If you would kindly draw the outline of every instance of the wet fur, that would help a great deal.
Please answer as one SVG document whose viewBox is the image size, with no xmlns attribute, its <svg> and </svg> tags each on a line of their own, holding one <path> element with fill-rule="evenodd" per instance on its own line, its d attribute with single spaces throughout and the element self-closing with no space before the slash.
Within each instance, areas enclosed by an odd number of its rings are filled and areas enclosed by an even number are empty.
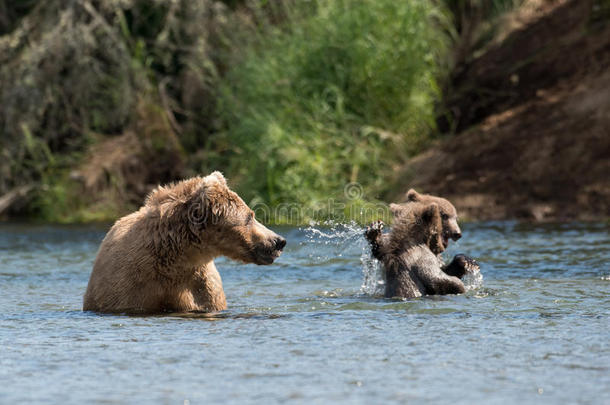
<svg viewBox="0 0 610 405">
<path fill-rule="evenodd" d="M 373 256 L 382 262 L 386 272 L 386 284 L 385 297 L 413 298 L 425 295 L 444 294 L 459 294 L 465 292 L 465 286 L 459 278 L 448 274 L 443 271 L 442 262 L 439 256 L 445 248 L 442 237 L 443 229 L 443 220 L 439 206 L 436 202 L 429 203 L 414 202 L 405 205 L 393 207 L 392 211 L 395 217 L 395 221 L 392 231 L 388 234 L 382 234 L 382 223 L 375 224 L 367 229 L 366 236 L 371 245 Z"/>
<path fill-rule="evenodd" d="M 390 208 L 393 213 L 399 212 L 413 203 L 429 204 L 434 203 L 438 205 L 440 211 L 443 231 L 442 234 L 446 242 L 450 239 L 458 240 L 461 235 L 461 230 L 457 222 L 458 218 L 456 208 L 447 199 L 427 194 L 421 194 L 411 188 L 406 194 L 406 202 L 401 204 L 390 204 Z"/>
<path fill-rule="evenodd" d="M 118 313 L 149 313 L 199 311 L 207 312 L 224 310 L 227 306 L 220 276 L 212 259 L 221 255 L 245 262 L 254 262 L 262 264 L 261 259 L 273 256 L 273 241 L 280 237 L 253 219 L 247 219 L 252 212 L 236 193 L 229 189 L 222 174 L 216 172 L 206 177 L 196 177 L 154 190 L 139 210 L 118 220 L 106 235 L 99 249 L 84 299 L 83 310 Z"/>
</svg>

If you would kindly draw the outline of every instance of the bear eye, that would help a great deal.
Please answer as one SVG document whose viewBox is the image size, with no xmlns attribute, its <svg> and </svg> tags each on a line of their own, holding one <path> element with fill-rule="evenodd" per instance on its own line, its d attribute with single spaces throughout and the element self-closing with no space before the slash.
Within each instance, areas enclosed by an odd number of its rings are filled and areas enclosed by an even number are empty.
<svg viewBox="0 0 610 405">
<path fill-rule="evenodd" d="M 449 219 L 449 218 L 448 214 L 443 213 L 441 216 L 443 220 L 445 220 Z"/>
<path fill-rule="evenodd" d="M 250 225 L 252 222 L 254 218 L 254 213 L 253 212 L 249 213 L 249 214 L 246 219 L 245 225 Z"/>
</svg>

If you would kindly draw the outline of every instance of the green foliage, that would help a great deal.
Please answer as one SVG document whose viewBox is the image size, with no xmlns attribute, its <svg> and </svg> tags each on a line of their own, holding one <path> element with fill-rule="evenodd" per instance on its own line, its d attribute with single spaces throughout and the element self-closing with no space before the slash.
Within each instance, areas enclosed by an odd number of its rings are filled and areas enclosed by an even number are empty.
<svg viewBox="0 0 610 405">
<path fill-rule="evenodd" d="M 440 96 L 439 84 L 446 76 L 450 38 L 465 45 L 456 47 L 470 55 L 477 36 L 467 32 L 469 23 L 491 22 L 506 6 L 520 0 L 445 0 L 438 2 L 411 0 L 220 0 L 121 0 L 75 1 L 0 0 L 0 195 L 25 184 L 37 187 L 27 213 L 53 222 L 109 219 L 138 202 L 151 184 L 190 174 L 202 174 L 223 169 L 234 187 L 252 205 L 263 204 L 272 208 L 296 203 L 302 211 L 299 220 L 335 218 L 365 222 L 378 217 L 376 201 L 383 198 L 396 184 L 395 169 L 427 145 L 435 132 L 435 112 Z M 143 149 L 153 157 L 136 170 L 115 167 L 87 170 L 89 155 L 96 145 L 131 133 L 137 134 Z M 101 187 L 87 189 L 77 172 L 111 173 Z M 347 183 L 359 183 L 362 188 L 355 198 L 343 190 Z M 291 218 L 275 210 L 272 222 L 290 222 Z M 140 110 L 144 99 L 148 108 Z"/>
<path fill-rule="evenodd" d="M 516 8 L 524 2 L 524 0 L 442 0 L 451 15 L 451 24 L 447 26 L 452 40 L 452 54 L 451 61 L 454 66 L 465 62 L 479 55 L 493 40 L 501 26 L 499 20 L 508 12 Z"/>
<path fill-rule="evenodd" d="M 75 159 L 88 145 L 90 132 L 116 133 L 128 124 L 135 94 L 143 86 L 130 62 L 131 58 L 127 49 L 99 13 L 75 2 L 66 3 L 55 0 L 37 3 L 12 32 L 0 37 L 0 121 L 2 150 L 8 159 L 0 161 L 0 172 L 8 174 L 0 179 L 0 194 L 22 184 L 38 183 L 65 163 L 74 164 Z M 49 157 L 57 157 L 53 163 Z"/>
<path fill-rule="evenodd" d="M 137 100 L 145 99 L 160 107 L 155 115 L 172 117 L 173 130 L 180 130 L 191 146 L 202 147 L 197 123 L 211 121 L 208 110 L 200 109 L 202 89 L 207 88 L 208 50 L 208 32 L 218 25 L 213 20 L 222 16 L 223 10 L 214 8 L 209 0 L 193 1 L 102 0 L 98 1 L 28 0 L 0 1 L 0 135 L 0 195 L 23 185 L 35 186 L 35 196 L 30 207 L 24 207 L 27 213 L 50 219 L 63 218 L 62 209 L 73 197 L 71 190 L 79 188 L 77 177 L 64 175 L 86 163 L 80 161 L 95 140 L 102 142 L 140 127 L 137 110 Z M 92 194 L 78 199 L 83 206 L 89 204 L 97 210 L 100 190 L 88 191 Z M 172 137 L 153 137 L 150 141 L 156 150 L 176 148 L 174 144 L 164 145 L 166 138 L 173 142 L 176 134 Z M 145 172 L 137 188 L 142 195 L 150 182 L 167 181 L 164 177 L 148 179 Z M 181 127 L 171 113 L 173 107 L 190 120 Z M 151 171 L 175 174 L 173 166 Z"/>
<path fill-rule="evenodd" d="M 28 207 L 28 216 L 44 222 L 61 223 L 111 222 L 122 214 L 123 208 L 104 199 L 93 205 L 82 193 L 82 187 L 70 180 L 68 170 L 54 170 L 51 175 L 45 175 L 41 181 L 42 186 L 37 189 Z"/>
<path fill-rule="evenodd" d="M 445 17 L 433 2 L 381 0 L 320 1 L 287 3 L 280 13 L 285 19 L 280 25 L 260 24 L 250 36 L 251 41 L 232 63 L 220 87 L 219 113 L 226 129 L 214 138 L 213 149 L 219 151 L 208 160 L 206 170 L 225 166 L 241 192 L 249 201 L 264 201 L 274 205 L 290 202 L 311 206 L 329 198 L 346 199 L 342 190 L 348 182 L 361 182 L 370 199 L 391 188 L 388 175 L 393 167 L 421 149 L 429 138 L 434 127 L 434 104 L 439 95 L 437 79 L 444 74 L 439 61 L 446 51 L 446 40 L 437 24 L 444 24 Z"/>
</svg>

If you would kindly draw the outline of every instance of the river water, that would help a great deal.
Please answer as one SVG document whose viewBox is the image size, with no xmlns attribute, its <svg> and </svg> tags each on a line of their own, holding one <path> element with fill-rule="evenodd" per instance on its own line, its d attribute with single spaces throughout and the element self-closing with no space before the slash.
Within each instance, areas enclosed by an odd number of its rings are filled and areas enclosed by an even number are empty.
<svg viewBox="0 0 610 405">
<path fill-rule="evenodd" d="M 425 298 L 404 301 L 384 299 L 376 295 L 382 281 L 375 263 L 369 258 L 360 227 L 348 226 L 275 229 L 289 240 L 285 252 L 273 266 L 241 265 L 222 258 L 216 262 L 223 279 L 229 310 L 217 316 L 175 316 L 137 317 L 100 315 L 81 312 L 82 298 L 96 252 L 106 227 L 58 227 L 3 224 L 0 231 L 0 403 L 157 403 L 168 404 L 251 403 L 419 403 L 450 404 L 497 403 L 610 404 L 610 237 L 608 224 L 524 225 L 510 222 L 463 224 L 463 239 L 449 248 L 447 257 L 462 251 L 478 259 L 483 279 L 471 278 L 466 295 Z"/>
</svg>

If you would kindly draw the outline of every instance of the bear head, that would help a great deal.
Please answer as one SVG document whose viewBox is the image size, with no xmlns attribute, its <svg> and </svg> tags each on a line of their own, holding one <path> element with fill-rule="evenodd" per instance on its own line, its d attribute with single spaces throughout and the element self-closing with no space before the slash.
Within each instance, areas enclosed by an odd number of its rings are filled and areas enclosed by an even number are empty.
<svg viewBox="0 0 610 405">
<path fill-rule="evenodd" d="M 146 205 L 156 204 L 161 205 L 168 200 L 173 201 L 162 211 L 167 211 L 169 217 L 175 218 L 175 229 L 177 233 L 187 233 L 189 241 L 204 254 L 215 256 L 223 255 L 235 260 L 262 265 L 271 264 L 281 253 L 286 244 L 286 240 L 257 221 L 253 212 L 238 195 L 229 188 L 223 175 L 219 172 L 215 172 L 205 177 L 197 177 L 166 187 L 160 187 L 151 194 L 147 200 Z"/>
<path fill-rule="evenodd" d="M 456 241 L 461 238 L 461 230 L 457 221 L 458 218 L 456 208 L 446 199 L 426 194 L 421 194 L 412 189 L 410 189 L 406 194 L 406 204 L 415 203 L 424 203 L 422 204 L 436 203 L 440 210 L 441 215 L 443 232 L 442 233 L 444 247 L 447 248 L 450 239 Z"/>
<path fill-rule="evenodd" d="M 395 252 L 399 253 L 408 246 L 423 244 L 429 247 L 432 252 L 437 255 L 441 253 L 445 250 L 446 246 L 444 242 L 442 216 L 440 208 L 437 203 L 392 204 L 389 206 L 394 217 L 394 224 L 390 236 L 391 243 Z"/>
<path fill-rule="evenodd" d="M 202 185 L 191 209 L 191 222 L 196 232 L 205 232 L 208 236 L 208 243 L 214 246 L 221 254 L 233 259 L 249 263 L 255 263 L 260 265 L 271 264 L 280 254 L 286 243 L 286 240 L 257 221 L 253 212 L 238 195 L 229 188 L 223 175 L 219 172 L 215 172 L 203 179 Z M 200 214 L 199 218 L 192 214 Z"/>
</svg>

